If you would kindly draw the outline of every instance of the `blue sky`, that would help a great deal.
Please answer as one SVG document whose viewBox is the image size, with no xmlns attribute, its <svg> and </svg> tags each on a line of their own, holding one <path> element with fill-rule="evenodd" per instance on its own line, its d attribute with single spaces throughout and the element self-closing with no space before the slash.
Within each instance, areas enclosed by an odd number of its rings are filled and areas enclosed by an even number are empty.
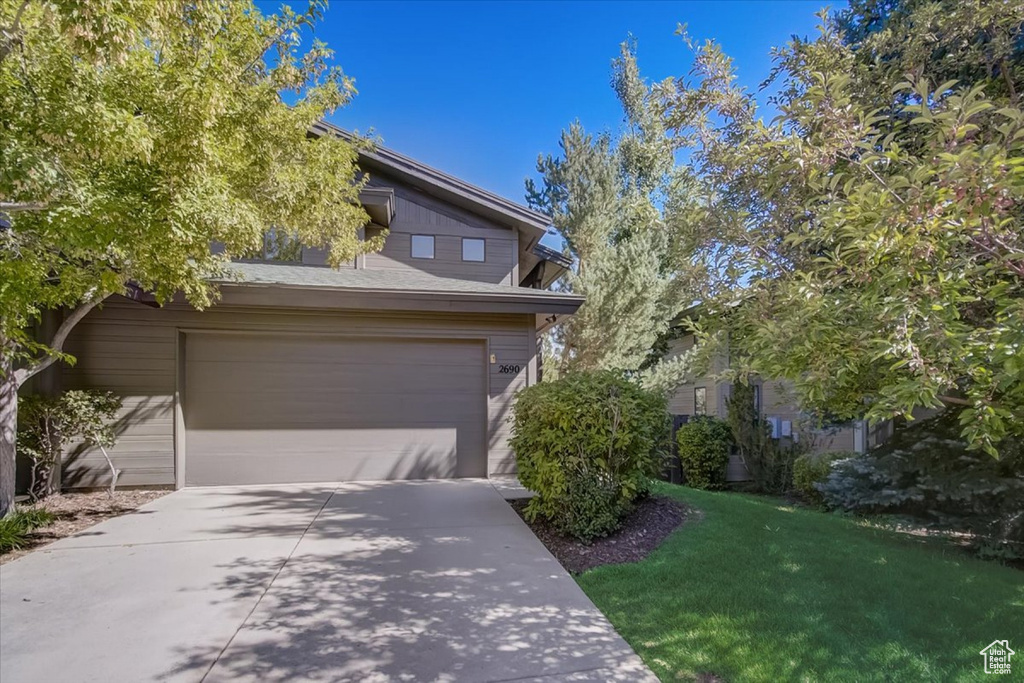
<svg viewBox="0 0 1024 683">
<path fill-rule="evenodd" d="M 683 2 L 362 2 L 333 0 L 315 34 L 336 51 L 335 61 L 356 80 L 359 95 L 351 105 L 333 115 L 332 122 L 349 129 L 374 130 L 386 146 L 514 200 L 524 202 L 524 178 L 534 176 L 537 154 L 556 152 L 560 131 L 577 117 L 590 131 L 615 130 L 622 116 L 610 84 L 610 64 L 630 32 L 636 37 L 641 70 L 651 80 L 684 74 L 690 66 L 690 53 L 674 33 L 677 23 L 685 23 L 695 39 L 715 38 L 734 59 L 741 83 L 753 91 L 770 71 L 769 48 L 786 43 L 792 35 L 813 35 L 823 0 Z"/>
</svg>

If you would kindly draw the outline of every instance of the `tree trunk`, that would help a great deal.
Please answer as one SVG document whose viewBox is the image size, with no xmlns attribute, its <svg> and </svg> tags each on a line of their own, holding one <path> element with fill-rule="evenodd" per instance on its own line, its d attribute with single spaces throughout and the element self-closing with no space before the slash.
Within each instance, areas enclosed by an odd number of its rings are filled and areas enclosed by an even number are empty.
<svg viewBox="0 0 1024 683">
<path fill-rule="evenodd" d="M 111 473 L 111 481 L 109 491 L 111 497 L 113 497 L 116 491 L 116 485 L 120 474 L 120 470 L 116 469 L 106 449 L 102 445 L 98 445 L 107 463 Z"/>
<path fill-rule="evenodd" d="M 0 349 L 0 519 L 13 513 L 15 492 L 15 462 L 16 454 L 15 447 L 18 401 L 17 402 L 18 384 L 11 357 L 4 349 Z"/>
<path fill-rule="evenodd" d="M 58 356 L 52 352 L 22 368 L 16 370 L 13 365 L 14 341 L 0 338 L 0 519 L 13 512 L 16 481 L 16 449 L 18 390 L 27 380 L 44 371 L 57 361 Z M 101 303 L 106 295 L 90 297 L 64 317 L 48 343 L 52 351 L 62 351 L 64 343 L 74 327 L 93 309 Z"/>
</svg>

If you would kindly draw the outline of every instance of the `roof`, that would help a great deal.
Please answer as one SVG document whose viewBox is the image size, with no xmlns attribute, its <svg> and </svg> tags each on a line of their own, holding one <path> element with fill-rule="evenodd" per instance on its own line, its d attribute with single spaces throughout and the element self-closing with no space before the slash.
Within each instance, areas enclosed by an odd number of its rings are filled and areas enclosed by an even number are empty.
<svg viewBox="0 0 1024 683">
<path fill-rule="evenodd" d="M 360 166 L 372 171 L 375 166 L 432 195 L 502 224 L 532 233 L 531 246 L 545 234 L 551 222 L 551 216 L 526 207 L 494 193 L 469 183 L 380 145 L 374 145 L 371 150 L 360 149 Z M 353 134 L 326 121 L 321 121 L 313 127 L 313 134 L 332 134 L 351 141 L 358 140 Z"/>
<path fill-rule="evenodd" d="M 228 266 L 232 276 L 215 280 L 225 284 L 233 284 L 245 287 L 267 287 L 301 289 L 324 292 L 347 292 L 352 294 L 385 295 L 398 295 L 414 298 L 429 297 L 436 300 L 472 300 L 480 302 L 513 303 L 526 306 L 536 311 L 573 312 L 585 301 L 582 297 L 557 292 L 441 277 L 412 270 L 379 270 L 348 268 L 337 269 L 320 266 L 259 262 L 233 262 Z"/>
<path fill-rule="evenodd" d="M 541 244 L 538 244 L 533 247 L 533 253 L 544 260 L 550 261 L 566 269 L 572 265 L 572 259 L 561 252 Z"/>
</svg>

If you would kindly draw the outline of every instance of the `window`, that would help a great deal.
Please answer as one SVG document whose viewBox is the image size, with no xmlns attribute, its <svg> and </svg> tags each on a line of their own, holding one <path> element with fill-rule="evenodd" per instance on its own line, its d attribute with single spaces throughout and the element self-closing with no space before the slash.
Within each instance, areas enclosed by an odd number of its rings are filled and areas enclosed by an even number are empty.
<svg viewBox="0 0 1024 683">
<path fill-rule="evenodd" d="M 476 238 L 462 238 L 462 261 L 468 261 L 481 262 L 485 261 L 485 240 Z"/>
<path fill-rule="evenodd" d="M 753 392 L 753 397 L 754 411 L 755 415 L 759 416 L 761 411 L 761 385 L 756 385 L 756 384 L 752 386 Z"/>
<path fill-rule="evenodd" d="M 434 236 L 430 235 L 411 235 L 411 255 L 413 258 L 434 259 Z"/>
<path fill-rule="evenodd" d="M 694 414 L 700 416 L 707 415 L 706 394 L 706 387 L 698 387 L 694 389 Z"/>
<path fill-rule="evenodd" d="M 272 262 L 280 262 L 301 263 L 303 259 L 303 247 L 295 235 L 275 228 L 271 228 L 264 233 L 262 244 L 250 251 L 242 255 L 242 259 Z"/>
<path fill-rule="evenodd" d="M 302 262 L 302 246 L 295 235 L 273 228 L 265 234 L 264 245 L 264 261 Z"/>
</svg>

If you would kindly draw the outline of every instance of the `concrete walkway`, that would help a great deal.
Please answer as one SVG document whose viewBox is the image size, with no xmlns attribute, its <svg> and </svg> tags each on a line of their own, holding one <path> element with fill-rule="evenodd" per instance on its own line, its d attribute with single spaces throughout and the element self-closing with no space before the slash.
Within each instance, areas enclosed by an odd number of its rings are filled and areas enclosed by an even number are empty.
<svg viewBox="0 0 1024 683">
<path fill-rule="evenodd" d="M 225 681 L 229 680 L 392 681 L 649 681 L 657 680 L 486 480 L 252 487 L 183 490 L 158 499 L 130 515 L 110 520 L 0 567 L 0 679 L 5 683 L 68 681 Z"/>
</svg>

